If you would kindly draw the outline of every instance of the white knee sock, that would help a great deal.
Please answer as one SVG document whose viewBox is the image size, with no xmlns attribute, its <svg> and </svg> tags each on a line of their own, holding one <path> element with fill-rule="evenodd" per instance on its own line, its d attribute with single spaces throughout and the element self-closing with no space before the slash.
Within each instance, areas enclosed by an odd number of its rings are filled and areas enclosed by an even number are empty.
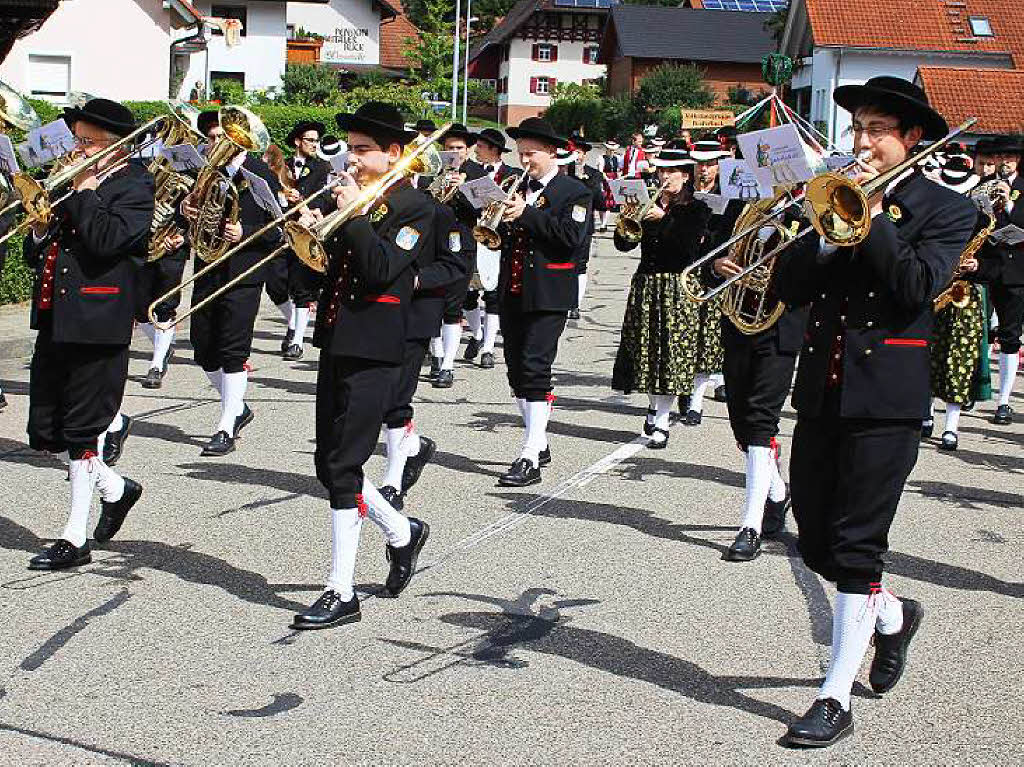
<svg viewBox="0 0 1024 767">
<path fill-rule="evenodd" d="M 283 318 L 289 323 L 288 327 L 290 329 L 294 328 L 293 319 L 294 304 L 290 299 L 276 306 Z"/>
<path fill-rule="evenodd" d="M 411 541 L 411 528 L 408 518 L 393 508 L 368 479 L 364 477 L 362 488 L 363 501 L 367 506 L 367 513 L 371 520 L 381 528 L 388 544 L 394 547 L 403 547 Z"/>
<path fill-rule="evenodd" d="M 528 411 L 526 407 L 526 400 L 522 398 L 516 398 L 517 407 L 524 422 L 524 427 L 528 426 L 527 422 L 528 418 Z"/>
<path fill-rule="evenodd" d="M 832 638 L 831 662 L 824 681 L 817 695 L 819 699 L 832 698 L 838 701 L 846 711 L 850 709 L 850 693 L 875 628 L 876 614 L 868 595 L 839 592 L 835 603 Z"/>
<path fill-rule="evenodd" d="M 529 459 L 535 467 L 539 465 L 539 453 L 547 447 L 546 431 L 551 409 L 550 403 L 546 401 L 537 402 L 531 401 L 524 401 L 525 410 L 526 432 L 524 443 L 520 457 Z"/>
<path fill-rule="evenodd" d="M 110 503 L 118 501 L 122 498 L 125 487 L 124 479 L 102 461 L 101 457 L 97 456 L 89 460 L 89 467 L 94 476 L 94 483 L 103 501 Z"/>
<path fill-rule="evenodd" d="M 154 343 L 156 329 L 154 325 L 148 322 L 146 323 L 140 323 L 139 326 L 151 343 Z"/>
<path fill-rule="evenodd" d="M 444 348 L 441 336 L 436 336 L 430 340 L 430 355 L 435 358 L 444 356 Z"/>
<path fill-rule="evenodd" d="M 151 362 L 151 367 L 164 371 L 164 360 L 174 340 L 175 332 L 173 328 L 166 330 L 155 330 L 154 350 Z"/>
<path fill-rule="evenodd" d="M 442 325 L 442 336 L 443 358 L 441 370 L 452 370 L 454 365 L 454 361 L 461 339 L 462 330 L 460 324 L 452 324 L 446 323 Z"/>
<path fill-rule="evenodd" d="M 67 540 L 76 546 L 81 547 L 86 542 L 88 522 L 93 490 L 96 480 L 96 475 L 91 469 L 89 460 L 76 459 L 70 462 L 71 501 L 71 511 L 61 538 Z"/>
<path fill-rule="evenodd" d="M 740 524 L 740 528 L 752 528 L 760 534 L 762 523 L 765 503 L 768 497 L 773 474 L 777 474 L 770 447 L 748 446 L 746 454 L 746 496 L 743 517 Z"/>
<path fill-rule="evenodd" d="M 773 454 L 771 464 L 772 470 L 772 474 L 768 497 L 772 502 L 779 502 L 784 500 L 786 496 L 786 486 L 781 474 L 778 463 Z"/>
<path fill-rule="evenodd" d="M 499 331 L 500 321 L 499 315 L 487 313 L 484 318 L 484 328 L 483 341 L 481 347 L 481 352 L 493 353 L 496 340 Z"/>
<path fill-rule="evenodd" d="M 403 427 L 385 429 L 385 440 L 387 464 L 382 486 L 390 486 L 401 491 L 401 481 L 407 457 L 405 446 L 406 441 L 410 442 L 414 440 L 406 440 L 407 428 Z M 414 439 L 418 443 L 418 436 Z"/>
<path fill-rule="evenodd" d="M 355 593 L 353 588 L 355 568 L 362 519 L 357 508 L 331 509 L 332 531 L 332 552 L 330 573 L 325 586 L 337 592 L 343 600 L 350 601 Z"/>
<path fill-rule="evenodd" d="M 481 320 L 481 311 L 478 307 L 472 309 L 464 310 L 464 314 L 467 320 L 468 328 L 472 337 L 478 340 L 482 339 L 481 330 L 482 325 Z"/>
<path fill-rule="evenodd" d="M 223 374 L 223 390 L 221 396 L 221 417 L 216 431 L 225 431 L 231 437 L 235 437 L 234 430 L 235 419 L 242 414 L 244 407 L 244 397 L 247 386 L 247 375 L 245 371 Z"/>
<path fill-rule="evenodd" d="M 587 286 L 587 273 L 578 274 L 578 307 L 582 309 Z"/>
<path fill-rule="evenodd" d="M 709 375 L 709 383 L 715 388 L 724 385 L 724 374 L 720 372 Z"/>
<path fill-rule="evenodd" d="M 657 395 L 649 393 L 647 394 L 649 402 L 648 407 L 648 412 L 645 418 L 646 424 L 649 426 L 654 426 L 655 420 L 655 415 L 657 408 Z"/>
<path fill-rule="evenodd" d="M 702 373 L 698 373 L 695 377 L 693 389 L 688 407 L 688 409 L 698 413 L 702 413 L 703 402 L 705 390 L 711 378 L 708 374 Z"/>
<path fill-rule="evenodd" d="M 883 586 L 879 593 L 875 595 L 877 610 L 877 616 L 875 626 L 880 633 L 889 635 L 894 634 L 901 630 L 903 626 L 903 615 L 902 602 Z"/>
<path fill-rule="evenodd" d="M 119 410 L 112 420 L 106 431 L 107 433 L 121 431 L 124 427 L 124 419 L 123 415 Z"/>
<path fill-rule="evenodd" d="M 961 412 L 961 405 L 953 403 L 946 403 L 946 411 L 944 431 L 950 431 L 956 434 L 958 430 L 959 419 Z"/>
<path fill-rule="evenodd" d="M 217 391 L 219 395 L 222 395 L 223 389 L 223 369 L 219 369 L 214 371 L 204 371 L 208 378 L 211 384 Z"/>
<path fill-rule="evenodd" d="M 1000 379 L 1000 384 L 998 405 L 1008 405 L 1019 363 L 1019 357 L 1017 353 L 1009 354 L 1001 353 L 999 357 Z"/>
<path fill-rule="evenodd" d="M 307 306 L 297 306 L 293 312 L 294 322 L 293 326 L 295 331 L 293 335 L 292 343 L 302 346 L 304 342 L 305 335 L 310 319 L 310 308 Z"/>
</svg>

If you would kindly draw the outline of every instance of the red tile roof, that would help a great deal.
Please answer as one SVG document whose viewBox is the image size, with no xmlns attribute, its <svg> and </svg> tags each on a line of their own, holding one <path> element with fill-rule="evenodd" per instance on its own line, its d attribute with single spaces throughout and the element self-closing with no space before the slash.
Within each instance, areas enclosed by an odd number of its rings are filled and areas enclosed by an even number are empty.
<svg viewBox="0 0 1024 767">
<path fill-rule="evenodd" d="M 966 69 L 935 67 L 921 67 L 918 71 L 918 78 L 928 97 L 930 104 L 945 117 L 951 126 L 962 122 L 970 116 L 979 117 L 979 123 L 972 128 L 970 132 L 989 134 L 1024 133 L 1024 70 Z"/>
<path fill-rule="evenodd" d="M 884 12 L 866 12 L 864 4 L 841 0 L 805 0 L 815 45 L 966 52 L 1012 55 L 1016 69 L 1024 69 L 1024 13 L 1015 0 L 888 0 L 883 4 Z M 987 17 L 995 34 L 991 37 L 974 37 L 968 19 L 973 16 Z"/>
<path fill-rule="evenodd" d="M 379 46 L 380 54 L 380 67 L 395 69 L 408 69 L 411 63 L 401 52 L 407 48 L 405 40 L 409 38 L 419 39 L 418 30 L 406 16 L 400 4 L 395 3 L 395 7 L 401 12 L 391 21 L 381 21 Z"/>
</svg>

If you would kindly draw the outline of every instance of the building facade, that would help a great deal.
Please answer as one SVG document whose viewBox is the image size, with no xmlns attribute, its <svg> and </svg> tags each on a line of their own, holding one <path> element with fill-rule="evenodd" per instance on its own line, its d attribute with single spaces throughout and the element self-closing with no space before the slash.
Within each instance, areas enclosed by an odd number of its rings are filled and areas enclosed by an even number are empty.
<svg viewBox="0 0 1024 767">
<path fill-rule="evenodd" d="M 351 70 L 372 69 L 381 65 L 381 24 L 390 23 L 399 13 L 391 4 L 374 0 L 330 0 L 325 3 L 287 2 L 287 24 L 290 37 L 294 37 L 301 30 L 324 38 L 319 54 L 319 62 L 343 69 Z"/>
</svg>

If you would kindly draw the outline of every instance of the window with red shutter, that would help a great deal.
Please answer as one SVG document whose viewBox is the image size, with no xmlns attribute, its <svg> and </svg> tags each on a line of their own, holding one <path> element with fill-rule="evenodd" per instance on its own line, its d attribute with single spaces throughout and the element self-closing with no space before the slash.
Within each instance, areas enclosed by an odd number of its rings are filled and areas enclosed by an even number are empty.
<svg viewBox="0 0 1024 767">
<path fill-rule="evenodd" d="M 531 57 L 533 61 L 539 61 L 539 56 L 540 44 L 534 43 L 532 46 L 532 50 Z"/>
<path fill-rule="evenodd" d="M 537 77 L 530 77 L 530 94 L 537 94 Z"/>
<path fill-rule="evenodd" d="M 553 76 L 548 78 L 548 94 L 553 95 L 557 81 Z"/>
<path fill-rule="evenodd" d="M 551 45 L 550 48 L 551 53 L 550 54 L 550 61 L 555 62 L 558 58 L 558 45 Z"/>
</svg>

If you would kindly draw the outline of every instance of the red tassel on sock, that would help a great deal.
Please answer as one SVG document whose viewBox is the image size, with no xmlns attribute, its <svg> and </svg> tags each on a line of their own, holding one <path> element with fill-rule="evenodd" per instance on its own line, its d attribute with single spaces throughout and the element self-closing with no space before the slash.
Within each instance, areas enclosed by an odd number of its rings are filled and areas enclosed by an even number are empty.
<svg viewBox="0 0 1024 767">
<path fill-rule="evenodd" d="M 357 505 L 358 515 L 361 518 L 366 518 L 368 511 L 368 507 L 364 500 L 363 494 L 358 494 L 355 496 Z"/>
</svg>

